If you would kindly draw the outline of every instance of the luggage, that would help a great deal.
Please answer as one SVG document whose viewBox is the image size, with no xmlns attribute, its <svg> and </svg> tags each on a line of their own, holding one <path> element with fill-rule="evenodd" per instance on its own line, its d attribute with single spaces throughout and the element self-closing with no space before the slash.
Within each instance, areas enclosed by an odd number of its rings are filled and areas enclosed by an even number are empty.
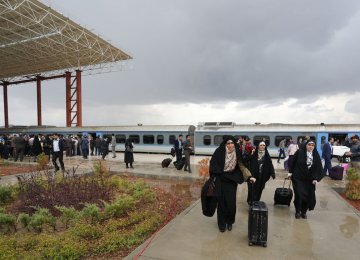
<svg viewBox="0 0 360 260">
<path fill-rule="evenodd" d="M 168 168 L 168 167 L 170 164 L 172 160 L 172 158 L 167 158 L 163 160 L 161 164 L 162 168 Z"/>
<path fill-rule="evenodd" d="M 332 167 L 329 173 L 329 177 L 335 180 L 342 180 L 343 178 L 344 167 L 343 167 L 339 165 L 337 166 Z"/>
<path fill-rule="evenodd" d="M 172 157 L 175 157 L 176 153 L 175 148 L 171 148 L 170 153 Z"/>
<path fill-rule="evenodd" d="M 290 189 L 291 181 L 290 179 L 289 187 L 287 188 L 285 188 L 285 184 L 286 180 L 285 178 L 284 183 L 282 188 L 278 188 L 275 190 L 274 199 L 274 205 L 286 205 L 290 206 L 291 201 L 293 196 L 293 192 L 291 188 Z"/>
<path fill-rule="evenodd" d="M 201 200 L 203 216 L 204 215 L 208 217 L 212 217 L 214 214 L 216 210 L 217 206 L 217 197 L 215 193 L 215 184 L 216 178 L 210 177 L 205 183 L 201 191 Z"/>
<path fill-rule="evenodd" d="M 178 162 L 174 162 L 174 165 L 177 170 L 180 170 L 184 167 L 185 163 L 185 157 L 182 157 Z"/>
<path fill-rule="evenodd" d="M 253 201 L 253 186 L 252 188 L 252 195 L 250 207 L 249 211 L 248 226 L 248 242 L 249 246 L 256 245 L 262 245 L 263 247 L 267 247 L 267 242 L 268 220 L 268 210 L 265 202 L 261 201 Z"/>
<path fill-rule="evenodd" d="M 249 246 L 256 245 L 262 245 L 263 247 L 267 247 L 267 242 L 268 220 L 268 210 L 266 205 L 265 202 L 259 201 L 253 201 L 250 207 L 248 223 L 248 240 Z"/>
</svg>

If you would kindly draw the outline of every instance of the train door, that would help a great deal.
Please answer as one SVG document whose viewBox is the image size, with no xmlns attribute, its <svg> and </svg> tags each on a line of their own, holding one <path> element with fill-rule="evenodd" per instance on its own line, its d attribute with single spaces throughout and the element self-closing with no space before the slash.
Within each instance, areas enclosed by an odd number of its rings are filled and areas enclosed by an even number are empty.
<svg viewBox="0 0 360 260">
<path fill-rule="evenodd" d="M 322 151 L 323 145 L 327 142 L 329 134 L 327 133 L 318 133 L 316 139 L 316 144 L 317 150 L 320 156 L 321 159 L 322 156 Z"/>
</svg>

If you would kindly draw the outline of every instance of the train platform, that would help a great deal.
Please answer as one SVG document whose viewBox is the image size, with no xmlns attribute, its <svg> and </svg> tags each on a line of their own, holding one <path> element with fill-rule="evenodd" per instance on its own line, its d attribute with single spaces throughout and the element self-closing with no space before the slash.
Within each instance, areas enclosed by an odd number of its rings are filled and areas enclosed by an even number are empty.
<svg viewBox="0 0 360 260">
<path fill-rule="evenodd" d="M 273 199 L 275 188 L 282 186 L 286 173 L 283 169 L 282 165 L 273 160 L 277 175 L 277 179 L 268 181 L 261 199 L 266 202 L 269 212 L 268 246 L 264 248 L 259 246 L 248 246 L 247 233 L 248 207 L 246 201 L 247 187 L 244 183 L 238 187 L 236 220 L 232 230 L 221 234 L 217 227 L 216 216 L 209 218 L 202 215 L 200 200 L 196 201 L 187 209 L 176 217 L 163 228 L 124 259 L 200 259 L 256 259 L 358 259 L 359 255 L 360 234 L 359 229 L 360 213 L 346 202 L 340 196 L 333 188 L 342 188 L 346 185 L 344 181 L 333 181 L 326 176 L 317 188 L 317 204 L 315 210 L 308 212 L 308 219 L 294 219 L 294 206 L 273 206 Z M 111 158 L 111 154 L 108 155 L 106 161 L 111 171 L 121 174 L 163 179 L 184 180 L 196 180 L 200 178 L 197 172 L 197 163 L 205 157 L 191 157 L 192 169 L 193 173 L 177 171 L 172 164 L 169 168 L 161 168 L 161 161 L 168 155 L 150 154 L 134 154 L 135 160 L 134 169 L 126 169 L 123 160 L 123 153 L 117 153 L 117 158 Z M 86 160 L 77 155 L 76 157 L 64 157 L 66 170 L 76 168 L 78 173 L 85 173 L 90 172 L 94 162 L 100 158 L 92 155 Z M 16 182 L 16 176 L 4 176 L 0 181 L 3 184 Z"/>
</svg>

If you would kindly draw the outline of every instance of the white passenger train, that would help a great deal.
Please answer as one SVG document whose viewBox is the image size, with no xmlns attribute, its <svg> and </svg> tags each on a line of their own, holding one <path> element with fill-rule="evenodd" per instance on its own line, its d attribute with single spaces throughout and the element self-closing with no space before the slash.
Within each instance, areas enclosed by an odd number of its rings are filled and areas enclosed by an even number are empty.
<svg viewBox="0 0 360 260">
<path fill-rule="evenodd" d="M 90 135 L 94 137 L 99 136 L 110 137 L 114 133 L 117 141 L 116 151 L 124 151 L 124 143 L 127 138 L 131 138 L 135 145 L 134 152 L 157 153 L 169 153 L 173 145 L 179 134 L 185 135 L 190 134 L 194 147 L 194 154 L 203 155 L 211 155 L 221 142 L 224 135 L 232 135 L 236 137 L 249 137 L 254 145 L 257 145 L 260 141 L 265 140 L 271 156 L 277 156 L 279 143 L 284 138 L 296 141 L 309 135 L 316 142 L 318 151 L 321 153 L 321 144 L 325 143 L 329 137 L 333 137 L 341 142 L 355 134 L 360 135 L 360 124 L 280 124 L 276 123 L 268 124 L 236 124 L 232 122 L 205 122 L 199 123 L 197 127 L 190 125 L 150 125 L 124 126 L 92 126 L 79 128 L 75 127 L 70 128 L 64 127 L 50 127 L 46 126 L 42 127 L 32 126 L 13 127 L 0 129 L 0 134 L 20 133 L 35 134 L 50 134 L 57 133 L 65 135 L 76 135 L 81 136 L 85 134 Z"/>
</svg>

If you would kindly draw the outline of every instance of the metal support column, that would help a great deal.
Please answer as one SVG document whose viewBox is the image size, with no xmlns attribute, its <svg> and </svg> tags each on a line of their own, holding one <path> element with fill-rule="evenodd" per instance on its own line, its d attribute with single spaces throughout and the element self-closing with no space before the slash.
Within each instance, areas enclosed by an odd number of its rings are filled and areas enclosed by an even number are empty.
<svg viewBox="0 0 360 260">
<path fill-rule="evenodd" d="M 9 127 L 8 116 L 8 101 L 7 88 L 8 84 L 7 82 L 3 82 L 3 91 L 4 107 L 4 122 L 5 128 L 8 128 Z"/>
<path fill-rule="evenodd" d="M 66 84 L 66 125 L 67 127 L 71 127 L 71 72 L 65 72 Z"/>
<path fill-rule="evenodd" d="M 41 101 L 41 77 L 39 76 L 37 76 L 37 107 L 38 126 L 42 126 L 42 118 Z"/>
<path fill-rule="evenodd" d="M 81 76 L 81 70 L 76 70 L 76 88 L 77 96 L 76 94 L 77 104 L 77 121 L 76 126 L 78 127 L 82 127 L 82 93 Z"/>
</svg>

